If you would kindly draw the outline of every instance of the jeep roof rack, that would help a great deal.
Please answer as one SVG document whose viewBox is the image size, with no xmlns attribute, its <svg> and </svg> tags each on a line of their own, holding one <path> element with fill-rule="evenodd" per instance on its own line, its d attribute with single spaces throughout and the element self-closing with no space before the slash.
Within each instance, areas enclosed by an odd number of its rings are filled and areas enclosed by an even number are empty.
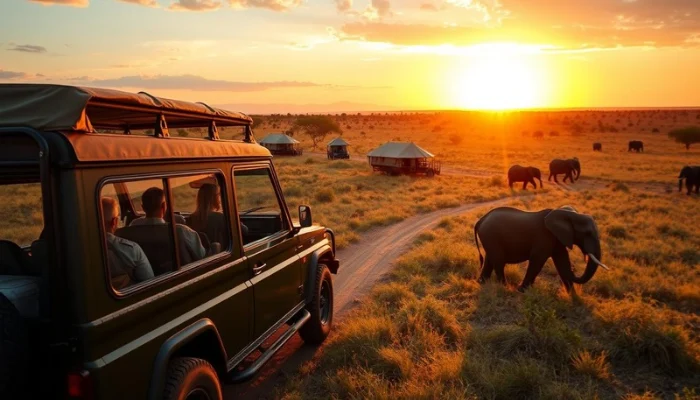
<svg viewBox="0 0 700 400">
<path fill-rule="evenodd" d="M 245 128 L 244 142 L 255 142 L 251 128 L 252 118 L 245 114 L 212 107 L 204 103 L 195 103 L 156 97 L 145 92 L 133 93 L 109 89 L 47 84 L 0 84 L 0 127 L 28 127 L 44 131 L 66 131 L 88 133 L 95 133 L 99 130 L 109 130 L 120 131 L 128 135 L 132 130 L 153 129 L 155 137 L 168 137 L 168 128 L 183 128 L 208 127 L 209 139 L 219 140 L 217 127 L 240 126 Z"/>
</svg>

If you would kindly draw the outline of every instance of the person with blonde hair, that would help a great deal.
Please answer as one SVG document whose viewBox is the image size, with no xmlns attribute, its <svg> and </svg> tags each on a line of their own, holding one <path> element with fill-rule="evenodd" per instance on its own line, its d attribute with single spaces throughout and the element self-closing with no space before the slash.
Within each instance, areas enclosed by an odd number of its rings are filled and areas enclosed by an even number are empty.
<svg viewBox="0 0 700 400">
<path fill-rule="evenodd" d="M 108 197 L 102 197 L 101 202 L 104 226 L 107 246 L 108 264 L 113 285 L 116 289 L 120 289 L 130 285 L 136 282 L 142 282 L 153 278 L 154 274 L 148 259 L 142 249 L 137 243 L 118 237 L 114 234 L 118 227 L 120 212 L 118 203 L 115 199 Z"/>
<path fill-rule="evenodd" d="M 215 184 L 207 183 L 201 186 L 197 194 L 195 211 L 188 218 L 188 225 L 196 231 L 205 233 L 210 241 L 219 243 L 223 246 L 228 246 L 228 238 L 225 217 L 221 211 L 222 207 L 219 186 Z"/>
</svg>

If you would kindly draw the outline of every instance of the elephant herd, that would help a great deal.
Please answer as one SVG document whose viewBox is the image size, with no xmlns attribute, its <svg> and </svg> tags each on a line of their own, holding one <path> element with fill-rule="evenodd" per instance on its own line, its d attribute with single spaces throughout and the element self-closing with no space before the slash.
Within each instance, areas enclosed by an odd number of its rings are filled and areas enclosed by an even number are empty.
<svg viewBox="0 0 700 400">
<path fill-rule="evenodd" d="M 628 152 L 630 151 L 643 152 L 644 150 L 644 145 L 642 141 L 634 140 L 628 142 Z M 594 143 L 593 144 L 593 151 L 597 151 L 601 152 L 602 150 L 602 143 L 596 142 Z"/>
<path fill-rule="evenodd" d="M 555 159 L 550 162 L 549 167 L 549 172 L 548 181 L 551 181 L 553 177 L 555 182 L 558 183 L 557 175 L 565 175 L 563 180 L 565 183 L 568 178 L 571 183 L 580 178 L 581 168 L 580 161 L 575 157 L 570 159 Z M 510 188 L 513 188 L 513 184 L 517 182 L 523 182 L 523 189 L 524 191 L 530 183 L 536 190 L 537 186 L 535 179 L 539 180 L 540 188 L 542 188 L 541 172 L 539 168 L 531 166 L 522 166 L 517 164 L 510 167 L 508 171 L 508 183 Z"/>
</svg>

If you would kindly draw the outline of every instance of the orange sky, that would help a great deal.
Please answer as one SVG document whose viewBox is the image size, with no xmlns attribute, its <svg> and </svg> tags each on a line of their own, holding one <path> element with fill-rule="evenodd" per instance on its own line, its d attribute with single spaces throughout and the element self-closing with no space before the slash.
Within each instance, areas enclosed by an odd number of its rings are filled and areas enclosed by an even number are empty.
<svg viewBox="0 0 700 400">
<path fill-rule="evenodd" d="M 700 0 L 368 0 L 18 0 L 0 5 L 0 82 L 48 82 L 109 87 L 243 108 L 247 111 L 394 109 L 571 107 L 655 107 L 700 106 Z"/>
</svg>

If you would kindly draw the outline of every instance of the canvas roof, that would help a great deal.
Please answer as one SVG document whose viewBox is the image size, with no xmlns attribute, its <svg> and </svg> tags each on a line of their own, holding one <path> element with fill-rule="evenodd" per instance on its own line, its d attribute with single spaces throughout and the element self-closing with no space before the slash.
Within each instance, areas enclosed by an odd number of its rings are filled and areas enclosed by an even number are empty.
<svg viewBox="0 0 700 400">
<path fill-rule="evenodd" d="M 339 137 L 334 139 L 328 143 L 328 146 L 348 146 L 349 144 L 348 142 L 343 139 Z"/>
<path fill-rule="evenodd" d="M 46 84 L 0 84 L 0 126 L 21 126 L 44 130 L 93 132 L 97 129 L 123 129 L 127 126 L 131 129 L 152 129 L 155 125 L 157 115 L 164 115 L 169 128 L 206 127 L 211 120 L 220 126 L 244 125 L 253 122 L 250 117 L 242 113 L 213 108 L 203 103 L 195 103 L 156 97 L 144 92 L 132 93 L 108 89 Z"/>
<path fill-rule="evenodd" d="M 411 142 L 388 142 L 367 154 L 370 157 L 401 158 L 432 158 L 434 155 Z"/>
<path fill-rule="evenodd" d="M 273 133 L 268 135 L 258 143 L 265 144 L 296 144 L 300 142 L 289 136 L 285 134 L 281 133 Z"/>
</svg>

